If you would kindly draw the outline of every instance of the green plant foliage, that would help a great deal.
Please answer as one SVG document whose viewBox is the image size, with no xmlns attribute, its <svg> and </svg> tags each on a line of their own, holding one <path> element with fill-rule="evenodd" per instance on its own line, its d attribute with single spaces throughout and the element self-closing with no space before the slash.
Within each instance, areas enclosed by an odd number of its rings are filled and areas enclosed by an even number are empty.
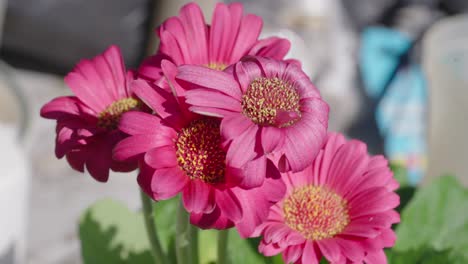
<svg viewBox="0 0 468 264">
<path fill-rule="evenodd" d="M 398 239 L 393 251 L 388 254 L 392 257 L 392 263 L 468 263 L 468 191 L 462 187 L 454 177 L 446 176 L 435 180 L 429 185 L 424 187 L 417 191 L 413 198 L 402 212 L 401 223 L 397 229 L 397 235 Z"/>
<path fill-rule="evenodd" d="M 96 203 L 85 211 L 80 220 L 79 229 L 79 233 L 81 241 L 81 251 L 84 264 L 100 264 L 104 263 L 121 264 L 138 264 L 151 263 L 152 257 L 149 249 L 149 245 L 144 227 L 142 214 L 131 212 L 124 204 L 107 199 Z"/>
</svg>

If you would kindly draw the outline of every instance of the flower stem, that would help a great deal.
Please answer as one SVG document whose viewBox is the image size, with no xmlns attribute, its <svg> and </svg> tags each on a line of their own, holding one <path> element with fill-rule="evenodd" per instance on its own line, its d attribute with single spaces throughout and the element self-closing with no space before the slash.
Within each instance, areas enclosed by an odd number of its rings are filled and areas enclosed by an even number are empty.
<svg viewBox="0 0 468 264">
<path fill-rule="evenodd" d="M 163 251 L 159 240 L 154 220 L 152 201 L 144 192 L 140 190 L 140 194 L 143 208 L 143 215 L 146 229 L 148 237 L 150 244 L 151 251 L 154 259 L 154 263 L 169 263 L 166 256 Z"/>
<path fill-rule="evenodd" d="M 186 211 L 183 205 L 183 203 L 181 200 L 177 214 L 176 231 L 176 255 L 178 264 L 198 264 L 198 229 L 189 223 L 189 215 Z"/>
<path fill-rule="evenodd" d="M 229 230 L 220 230 L 218 233 L 218 246 L 217 250 L 218 264 L 227 264 L 228 262 L 227 254 L 228 236 Z"/>
</svg>

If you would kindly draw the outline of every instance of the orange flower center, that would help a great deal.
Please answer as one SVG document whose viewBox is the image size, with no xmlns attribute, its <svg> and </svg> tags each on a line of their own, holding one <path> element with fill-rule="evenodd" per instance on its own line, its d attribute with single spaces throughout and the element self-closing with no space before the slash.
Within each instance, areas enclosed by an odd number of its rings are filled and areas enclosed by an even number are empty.
<svg viewBox="0 0 468 264">
<path fill-rule="evenodd" d="M 206 67 L 216 70 L 222 71 L 229 65 L 227 65 L 223 63 L 211 62 L 207 64 Z"/>
<path fill-rule="evenodd" d="M 285 199 L 283 207 L 285 222 L 290 228 L 302 234 L 306 239 L 313 240 L 319 240 L 333 237 L 343 231 L 350 221 L 349 218 L 346 200 L 336 193 L 329 189 L 323 186 L 319 186 L 307 185 L 307 186 L 296 188 L 290 196 Z"/>
<path fill-rule="evenodd" d="M 137 99 L 129 97 L 131 98 L 126 98 L 116 101 L 111 104 L 103 111 L 99 114 L 97 126 L 108 130 L 112 130 L 117 129 L 120 118 L 122 114 L 131 110 L 139 109 L 140 103 Z"/>
<path fill-rule="evenodd" d="M 204 182 L 213 184 L 224 182 L 226 152 L 221 149 L 220 123 L 217 119 L 203 118 L 192 122 L 180 132 L 176 141 L 176 153 L 179 167 L 192 179 L 199 179 Z"/>
<path fill-rule="evenodd" d="M 301 116 L 300 107 L 300 96 L 296 89 L 289 83 L 277 78 L 268 78 L 260 77 L 251 82 L 245 94 L 243 95 L 241 104 L 242 104 L 243 113 L 255 123 L 262 126 L 288 127 L 299 121 Z"/>
</svg>

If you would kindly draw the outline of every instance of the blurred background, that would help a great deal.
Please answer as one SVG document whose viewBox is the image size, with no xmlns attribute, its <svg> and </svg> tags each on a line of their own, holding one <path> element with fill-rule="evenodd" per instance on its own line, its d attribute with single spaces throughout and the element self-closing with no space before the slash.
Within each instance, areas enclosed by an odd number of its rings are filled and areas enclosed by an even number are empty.
<svg viewBox="0 0 468 264">
<path fill-rule="evenodd" d="M 279 35 L 291 39 L 292 47 L 289 57 L 298 58 L 331 107 L 330 130 L 339 131 L 368 143 L 370 153 L 385 154 L 393 163 L 408 167 L 408 183 L 412 185 L 424 184 L 428 179 L 444 174 L 454 174 L 468 185 L 468 140 L 464 139 L 468 132 L 468 14 L 468 0 L 243 0 L 246 11 L 262 16 L 264 20 L 264 36 Z M 93 57 L 114 43 L 121 47 L 128 68 L 135 68 L 145 55 L 153 54 L 157 46 L 154 30 L 163 20 L 178 13 L 178 9 L 187 1 L 173 0 L 0 0 L 0 163 L 3 171 L 0 175 L 0 264 L 24 263 L 37 264 L 70 264 L 81 263 L 77 227 L 81 211 L 99 198 L 110 197 L 123 201 L 135 210 L 140 206 L 135 174 L 121 174 L 111 177 L 107 184 L 97 183 L 90 177 L 71 170 L 65 160 L 57 160 L 54 155 L 55 122 L 39 118 L 39 108 L 53 98 L 70 93 L 63 81 L 63 77 L 80 59 Z M 216 1 L 199 0 L 208 22 Z"/>
</svg>

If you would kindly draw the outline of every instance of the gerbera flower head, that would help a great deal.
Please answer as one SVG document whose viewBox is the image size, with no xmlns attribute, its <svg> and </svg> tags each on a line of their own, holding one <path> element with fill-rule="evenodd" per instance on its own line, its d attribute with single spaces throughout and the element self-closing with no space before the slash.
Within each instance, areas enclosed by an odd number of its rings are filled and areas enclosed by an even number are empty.
<svg viewBox="0 0 468 264">
<path fill-rule="evenodd" d="M 287 190 L 283 199 L 271 208 L 267 219 L 256 231 L 256 235 L 260 234 L 263 236 L 258 250 L 265 255 L 270 256 L 282 253 L 284 261 L 288 263 L 319 263 L 322 256 L 332 263 L 360 263 L 377 264 L 386 263 L 386 258 L 382 248 L 393 246 L 396 239 L 395 234 L 391 228 L 391 224 L 399 222 L 399 215 L 394 209 L 399 203 L 399 196 L 393 191 L 399 186 L 388 167 L 387 162 L 382 156 L 368 156 L 365 144 L 354 140 L 347 142 L 342 135 L 330 134 L 325 145 L 312 165 L 301 172 L 295 173 L 287 173 L 284 178 Z"/>
<path fill-rule="evenodd" d="M 189 3 L 182 7 L 178 16 L 169 18 L 156 30 L 160 40 L 160 46 L 155 56 L 151 57 L 143 63 L 139 70 L 140 75 L 151 80 L 158 80 L 162 75 L 160 62 L 164 59 L 168 59 L 178 66 L 186 64 L 201 65 L 212 69 L 221 70 L 238 61 L 246 55 L 252 55 L 283 59 L 289 50 L 290 44 L 288 40 L 276 37 L 272 37 L 260 40 L 258 39 L 262 28 L 262 18 L 252 14 L 244 14 L 242 4 L 238 3 L 226 4 L 217 2 L 210 26 L 206 23 L 200 7 L 195 3 Z"/>
<path fill-rule="evenodd" d="M 83 60 L 65 77 L 65 81 L 75 95 L 56 98 L 43 106 L 40 113 L 42 117 L 57 120 L 56 137 L 56 147 L 55 152 L 57 157 L 61 158 L 65 156 L 71 167 L 83 173 L 85 167 L 96 180 L 105 182 L 108 178 L 109 170 L 120 171 L 131 171 L 137 167 L 136 162 L 118 162 L 112 159 L 112 149 L 117 142 L 127 136 L 117 129 L 121 115 L 127 111 L 139 109 L 141 105 L 139 101 L 133 97 L 130 91 L 130 83 L 133 79 L 131 72 L 126 72 L 122 57 L 119 48 L 115 46 L 111 46 L 102 54 L 91 60 Z"/>
<path fill-rule="evenodd" d="M 190 65 L 179 66 L 179 73 L 176 78 L 184 88 L 189 89 L 186 93 L 187 103 L 191 105 L 190 110 L 200 114 L 221 117 L 221 133 L 224 145 L 228 145 L 227 160 L 233 167 L 241 168 L 238 177 L 242 187 L 249 188 L 261 185 L 265 174 L 265 162 L 272 153 L 279 157 L 278 166 L 281 171 L 300 171 L 310 165 L 318 153 L 325 140 L 328 123 L 328 106 L 322 99 L 319 92 L 311 82 L 309 78 L 296 64 L 260 57 L 251 57 L 239 62 L 222 72 L 200 66 Z"/>
<path fill-rule="evenodd" d="M 181 98 L 175 95 L 169 87 L 160 87 L 140 79 L 133 82 L 133 91 L 156 113 L 131 112 L 124 114 L 119 125 L 120 129 L 132 136 L 121 141 L 114 149 L 114 157 L 118 160 L 126 160 L 140 157 L 141 161 L 138 181 L 142 189 L 155 200 L 165 200 L 181 193 L 184 206 L 191 215 L 191 222 L 199 227 L 223 229 L 236 225 L 243 234 L 248 235 L 266 218 L 269 207 L 281 198 L 285 190 L 284 182 L 277 180 L 280 176 L 273 163 L 266 164 L 271 174 L 262 186 L 252 192 L 248 192 L 236 186 L 236 182 L 232 181 L 233 168 L 229 167 L 226 162 L 226 150 L 221 146 L 220 119 L 215 117 L 210 117 L 194 114 L 187 110 Z"/>
</svg>

